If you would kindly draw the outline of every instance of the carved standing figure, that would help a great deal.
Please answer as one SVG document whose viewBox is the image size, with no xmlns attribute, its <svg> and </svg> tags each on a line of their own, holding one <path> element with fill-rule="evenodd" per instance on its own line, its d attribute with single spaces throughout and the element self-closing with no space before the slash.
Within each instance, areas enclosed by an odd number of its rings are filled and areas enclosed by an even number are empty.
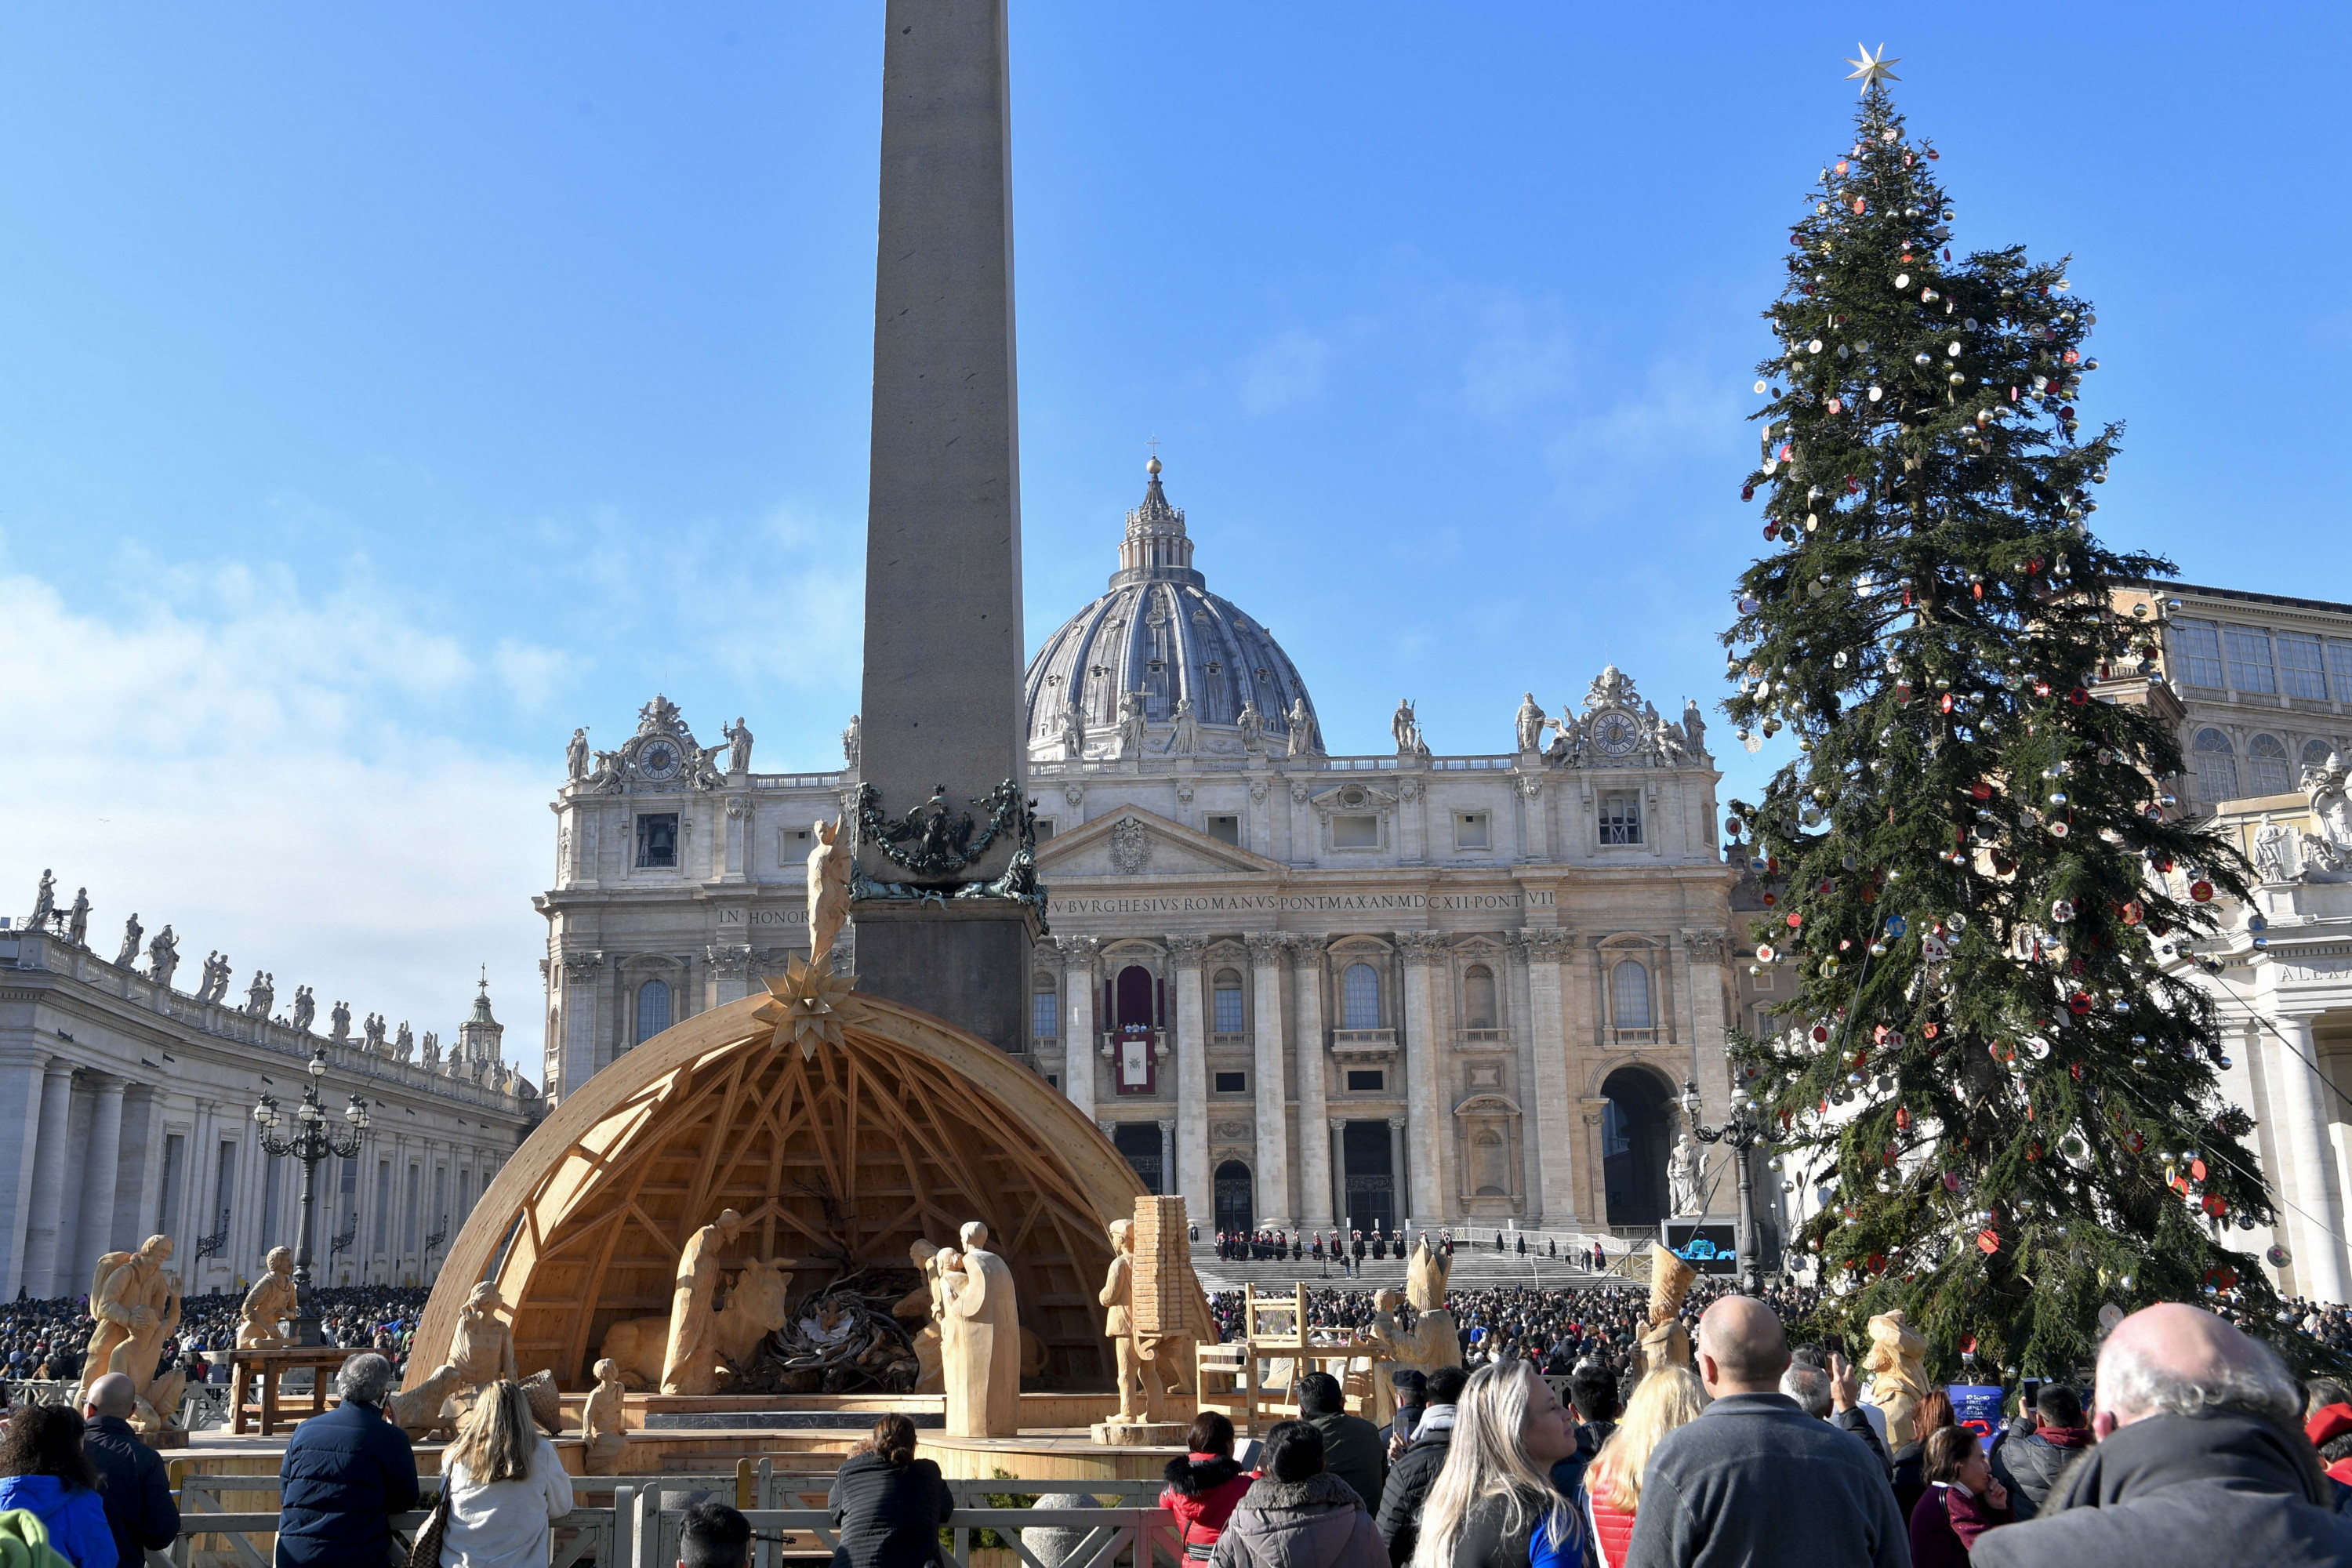
<svg viewBox="0 0 2352 1568">
<path fill-rule="evenodd" d="M 2295 837 L 2294 831 L 2274 821 L 2270 814 L 2265 811 L 2253 838 L 2253 860 L 2263 883 L 2284 883 L 2293 879 L 2294 871 L 2292 847 Z"/>
<path fill-rule="evenodd" d="M 702 1394 L 711 1393 L 716 1353 L 712 1322 L 721 1272 L 719 1254 L 737 1237 L 744 1223 L 740 1212 L 729 1207 L 690 1237 L 679 1255 L 675 1277 L 672 1307 L 661 1381 L 662 1393 Z"/>
<path fill-rule="evenodd" d="M 337 1000 L 330 1013 L 331 1025 L 330 1038 L 338 1042 L 348 1041 L 352 1015 L 346 1001 Z"/>
<path fill-rule="evenodd" d="M 1264 717 L 1250 699 L 1246 698 L 1235 719 L 1244 751 L 1254 753 L 1264 750 Z"/>
<path fill-rule="evenodd" d="M 371 1013 L 362 1022 L 364 1047 L 373 1053 L 383 1054 L 385 1047 L 385 1026 L 383 1017 L 379 1014 Z"/>
<path fill-rule="evenodd" d="M 162 1351 L 182 1322 L 183 1285 L 177 1273 L 165 1270 L 158 1276 L 152 1321 L 114 1346 L 102 1371 L 122 1373 L 131 1381 L 137 1394 L 131 1421 L 133 1430 L 150 1436 L 178 1430 L 177 1414 L 184 1392 L 185 1375 L 175 1359 L 166 1367 Z M 97 1374 L 85 1372 L 86 1380 Z"/>
<path fill-rule="evenodd" d="M 600 1358 L 592 1369 L 597 1381 L 583 1410 L 583 1468 L 589 1475 L 615 1475 L 626 1473 L 622 1463 L 627 1447 L 625 1390 L 614 1361 Z"/>
<path fill-rule="evenodd" d="M 504 1303 L 495 1282 L 485 1280 L 474 1286 L 457 1317 L 447 1360 L 457 1369 L 461 1388 L 469 1390 L 487 1386 L 499 1380 L 519 1381 L 511 1328 L 497 1315 Z"/>
<path fill-rule="evenodd" d="M 1547 716 L 1529 690 L 1524 695 L 1523 701 L 1517 713 L 1515 723 L 1517 748 L 1522 753 L 1540 751 Z"/>
<path fill-rule="evenodd" d="M 68 917 L 67 940 L 76 945 L 86 945 L 89 922 L 91 906 L 87 897 L 87 888 L 78 889 L 75 900 Z"/>
<path fill-rule="evenodd" d="M 310 987 L 305 984 L 298 986 L 293 1002 L 292 1014 L 292 1025 L 295 1029 L 305 1034 L 310 1032 L 316 1015 L 315 998 Z"/>
<path fill-rule="evenodd" d="M 1316 754 L 1321 749 L 1317 723 L 1303 695 L 1295 700 L 1286 716 L 1288 733 L 1288 754 L 1295 757 Z"/>
<path fill-rule="evenodd" d="M 101 1257 L 95 1267 L 88 1310 L 95 1323 L 84 1362 L 81 1398 L 87 1398 L 89 1384 L 110 1369 L 110 1359 L 114 1350 L 139 1332 L 159 1322 L 169 1288 L 163 1270 L 172 1257 L 174 1246 L 168 1237 L 157 1235 L 149 1237 L 135 1252 L 109 1252 Z"/>
<path fill-rule="evenodd" d="M 1697 1275 L 1695 1267 L 1654 1241 L 1651 1247 L 1651 1291 L 1648 1308 L 1648 1328 L 1640 1338 L 1634 1357 L 1645 1373 L 1665 1366 L 1688 1367 L 1691 1363 L 1691 1336 L 1680 1317 L 1682 1305 Z"/>
<path fill-rule="evenodd" d="M 289 1342 L 279 1328 L 280 1321 L 296 1316 L 299 1311 L 299 1296 L 292 1273 L 291 1251 L 282 1245 L 272 1247 L 266 1257 L 266 1273 L 250 1289 L 240 1309 L 236 1341 L 237 1349 L 275 1348 Z"/>
<path fill-rule="evenodd" d="M 1412 699 L 1402 699 L 1391 722 L 1399 755 L 1420 755 L 1428 752 L 1419 729 Z"/>
<path fill-rule="evenodd" d="M 1694 699 L 1687 698 L 1682 718 L 1682 725 L 1689 752 L 1693 758 L 1702 760 L 1706 758 L 1705 740 L 1706 726 L 1698 706 Z"/>
<path fill-rule="evenodd" d="M 1864 1369 L 1873 1374 L 1873 1383 L 1864 1399 L 1883 1411 L 1887 1420 L 1887 1444 L 1898 1447 L 1916 1440 L 1914 1426 L 1918 1404 L 1933 1389 L 1925 1371 L 1926 1339 L 1909 1327 L 1906 1314 L 1899 1309 L 1870 1318 L 1871 1348 L 1864 1359 Z"/>
<path fill-rule="evenodd" d="M 815 843 L 806 863 L 806 903 L 811 943 L 811 964 L 821 971 L 830 969 L 832 946 L 847 920 L 853 853 L 850 835 L 844 831 L 842 819 L 816 821 L 811 832 Z"/>
<path fill-rule="evenodd" d="M 118 966 L 128 968 L 135 963 L 144 932 L 138 915 L 135 911 L 127 920 L 122 942 L 115 961 Z"/>
<path fill-rule="evenodd" d="M 1086 742 L 1086 723 L 1083 710 L 1075 700 L 1063 709 L 1060 723 L 1060 733 L 1065 760 L 1081 760 L 1085 754 Z"/>
<path fill-rule="evenodd" d="M 49 922 L 56 910 L 53 870 L 45 868 L 40 877 L 37 890 L 37 901 L 29 923 L 36 930 Z"/>
<path fill-rule="evenodd" d="M 1021 1344 L 1017 1297 L 1013 1275 L 1002 1257 L 986 1249 L 988 1226 L 975 1220 L 961 1227 L 962 1281 L 947 1304 L 942 1335 L 947 1431 L 959 1436 L 1009 1436 L 1017 1435 Z"/>
<path fill-rule="evenodd" d="M 1672 1214 L 1677 1216 L 1701 1214 L 1703 1203 L 1701 1190 L 1705 1162 L 1704 1152 L 1688 1131 L 1685 1130 L 1671 1154 L 1668 1168 Z"/>
<path fill-rule="evenodd" d="M 160 986 L 166 989 L 170 987 L 179 959 L 175 934 L 169 923 L 149 942 L 148 951 L 150 977 Z"/>
<path fill-rule="evenodd" d="M 408 1021 L 404 1020 L 398 1027 L 394 1039 L 394 1054 L 396 1059 L 404 1063 L 412 1059 L 415 1050 L 415 1039 Z"/>
<path fill-rule="evenodd" d="M 1146 727 L 1146 702 L 1142 693 L 1129 692 L 1122 695 L 1118 730 L 1118 756 L 1122 759 L 1138 759 L 1143 754 Z"/>
<path fill-rule="evenodd" d="M 730 772 L 742 773 L 750 772 L 752 752 L 753 736 L 743 718 L 739 716 L 733 726 L 724 729 L 723 735 L 730 746 Z"/>
<path fill-rule="evenodd" d="M 1173 755 L 1191 755 L 1198 750 L 1198 724 L 1192 700 L 1188 696 L 1180 699 L 1171 715 L 1172 730 L 1167 751 Z"/>
<path fill-rule="evenodd" d="M 1156 1346 L 1138 1338 L 1130 1309 L 1133 1287 L 1133 1221 L 1122 1217 L 1108 1226 L 1114 1254 L 1097 1301 L 1106 1309 L 1104 1334 L 1112 1341 L 1118 1381 L 1118 1414 L 1121 1421 L 1160 1421 L 1162 1414 L 1163 1393 L 1154 1358 Z"/>
<path fill-rule="evenodd" d="M 244 1011 L 256 1017 L 268 1017 L 269 1011 L 269 1004 L 273 1000 L 263 972 L 257 968 L 247 992 L 247 1002 Z"/>
<path fill-rule="evenodd" d="M 854 769 L 860 765 L 861 751 L 861 720 L 859 715 L 854 714 L 840 736 L 846 765 Z"/>
<path fill-rule="evenodd" d="M 926 1239 L 919 1238 L 909 1246 L 909 1258 L 922 1276 L 924 1281 L 893 1308 L 893 1315 L 903 1321 L 921 1323 L 910 1335 L 918 1361 L 918 1376 L 913 1394 L 942 1394 L 942 1366 L 943 1269 L 953 1268 L 957 1261 L 954 1252 L 939 1248 Z"/>
<path fill-rule="evenodd" d="M 574 783 L 585 781 L 588 771 L 589 751 L 584 727 L 576 728 L 566 747 L 566 769 L 568 781 Z"/>
</svg>

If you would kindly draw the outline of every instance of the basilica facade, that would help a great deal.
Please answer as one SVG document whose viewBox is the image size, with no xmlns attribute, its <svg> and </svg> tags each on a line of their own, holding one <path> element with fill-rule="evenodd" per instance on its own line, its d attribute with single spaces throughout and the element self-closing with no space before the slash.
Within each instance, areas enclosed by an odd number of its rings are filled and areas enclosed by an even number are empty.
<svg viewBox="0 0 2352 1568">
<path fill-rule="evenodd" d="M 1331 756 L 1306 680 L 1265 625 L 1209 588 L 1154 460 L 1141 503 L 1128 515 L 1107 592 L 1044 640 L 1026 674 L 1027 785 L 1035 801 L 1052 935 L 1037 946 L 1027 1029 L 999 1042 L 1097 1122 L 1151 1188 L 1181 1194 L 1203 1226 L 1468 1225 L 1562 1230 L 1654 1224 L 1663 1215 L 1676 1096 L 1695 1082 L 1706 1121 L 1720 1120 L 1730 1100 L 1724 1050 L 1737 947 L 1706 727 L 1695 705 L 1667 718 L 1615 667 L 1585 673 L 1581 696 L 1554 711 L 1530 695 L 1496 713 L 1494 751 L 1440 755 L 1425 742 L 1409 701 L 1391 716 L 1392 752 Z M 805 945 L 804 868 L 814 822 L 836 818 L 858 780 L 855 720 L 835 770 L 758 773 L 742 719 L 706 747 L 674 704 L 656 698 L 619 748 L 593 752 L 576 735 L 557 814 L 557 880 L 537 902 L 548 923 L 545 1079 L 556 1098 L 679 1018 L 741 996 Z"/>
</svg>

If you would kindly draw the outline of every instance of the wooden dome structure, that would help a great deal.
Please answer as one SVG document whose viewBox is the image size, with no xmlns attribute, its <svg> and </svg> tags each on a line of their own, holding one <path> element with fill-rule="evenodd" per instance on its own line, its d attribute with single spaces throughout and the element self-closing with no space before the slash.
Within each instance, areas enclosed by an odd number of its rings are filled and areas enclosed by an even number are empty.
<svg viewBox="0 0 2352 1568">
<path fill-rule="evenodd" d="M 625 1054 L 555 1107 L 485 1192 L 450 1247 L 420 1324 L 407 1382 L 420 1384 L 438 1365 L 467 1294 L 478 1280 L 495 1279 L 511 1314 L 518 1365 L 525 1374 L 549 1367 L 564 1388 L 587 1387 L 596 1350 L 614 1321 L 669 1313 L 677 1256 L 692 1232 L 732 1206 L 747 1222 L 723 1263 L 773 1258 L 792 1270 L 794 1300 L 861 1267 L 907 1265 L 908 1244 L 920 1237 L 952 1246 L 962 1222 L 982 1219 L 1016 1277 L 1024 1326 L 1045 1342 L 1050 1387 L 1107 1387 L 1112 1380 L 1097 1293 L 1110 1259 L 1108 1222 L 1129 1215 L 1143 1186 L 1106 1137 L 1042 1079 L 981 1039 L 912 1008 L 853 993 L 841 1045 L 772 1046 L 772 1027 L 752 1016 L 767 997 L 758 994 L 691 1017 Z"/>
</svg>

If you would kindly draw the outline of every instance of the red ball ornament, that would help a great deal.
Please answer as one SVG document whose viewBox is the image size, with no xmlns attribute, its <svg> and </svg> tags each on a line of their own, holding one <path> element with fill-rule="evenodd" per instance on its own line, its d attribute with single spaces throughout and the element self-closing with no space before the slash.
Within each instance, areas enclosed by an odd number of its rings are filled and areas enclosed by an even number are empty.
<svg viewBox="0 0 2352 1568">
<path fill-rule="evenodd" d="M 2193 901 L 2200 903 L 2210 902 L 2214 895 L 2214 890 L 2210 881 L 2200 879 L 2191 883 L 2189 892 Z"/>
<path fill-rule="evenodd" d="M 1981 801 L 1990 798 L 1992 792 L 1990 783 L 1980 780 L 1970 785 L 1970 794 L 1973 798 Z"/>
<path fill-rule="evenodd" d="M 1801 911 L 1790 911 L 1786 917 L 1786 923 L 1790 929 L 1794 930 L 1801 928 L 1803 917 Z"/>
<path fill-rule="evenodd" d="M 2087 992 L 2076 991 L 2069 997 L 2068 1005 L 2071 1011 L 2078 1016 L 2088 1015 L 2092 1008 L 2093 1000 Z"/>
<path fill-rule="evenodd" d="M 2068 701 L 2077 707 L 2085 704 L 2089 700 L 2089 694 L 2084 688 L 2077 687 L 2069 691 Z"/>
<path fill-rule="evenodd" d="M 2206 1181 L 2208 1174 L 2208 1167 L 2201 1158 L 2192 1158 L 2189 1163 L 2189 1174 L 2192 1180 L 2200 1182 Z"/>
<path fill-rule="evenodd" d="M 2000 1246 L 1998 1233 L 1990 1226 L 1979 1232 L 1976 1239 L 1976 1243 L 1979 1250 L 1988 1255 L 1997 1253 Z M 1973 1348 L 1972 1339 L 1969 1347 Z"/>
</svg>

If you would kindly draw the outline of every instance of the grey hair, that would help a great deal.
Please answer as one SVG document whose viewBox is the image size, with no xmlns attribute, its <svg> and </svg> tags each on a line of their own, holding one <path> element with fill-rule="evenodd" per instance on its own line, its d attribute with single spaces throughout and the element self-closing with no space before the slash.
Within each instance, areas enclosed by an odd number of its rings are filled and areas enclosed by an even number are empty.
<svg viewBox="0 0 2352 1568">
<path fill-rule="evenodd" d="M 342 1401 L 381 1407 L 392 1384 L 392 1368 L 387 1359 L 379 1353 L 369 1352 L 355 1354 L 346 1360 L 335 1374 L 334 1386 L 338 1395 Z"/>
<path fill-rule="evenodd" d="M 1780 1391 L 1795 1401 L 1808 1415 L 1817 1419 L 1827 1419 L 1832 1413 L 1832 1398 L 1830 1373 L 1822 1367 L 1796 1362 L 1790 1366 L 1780 1379 Z"/>
<path fill-rule="evenodd" d="M 2131 1344 L 2113 1346 L 2103 1358 L 2095 1397 L 2100 1407 L 2124 1419 L 2165 1415 L 2196 1417 L 2228 1413 L 2256 1415 L 2298 1430 L 2303 1424 L 2304 1391 L 2274 1352 L 2262 1342 L 2247 1341 L 2250 1364 L 2215 1366 L 2200 1376 L 2191 1376 L 2152 1363 Z"/>
</svg>

